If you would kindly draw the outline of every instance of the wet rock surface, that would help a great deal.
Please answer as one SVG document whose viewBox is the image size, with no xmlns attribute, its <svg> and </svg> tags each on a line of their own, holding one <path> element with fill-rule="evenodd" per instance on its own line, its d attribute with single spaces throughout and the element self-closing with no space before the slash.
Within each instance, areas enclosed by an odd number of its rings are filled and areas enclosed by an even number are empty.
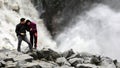
<svg viewBox="0 0 120 68">
<path fill-rule="evenodd" d="M 41 50 L 34 50 L 33 52 L 25 53 L 18 52 L 14 50 L 0 50 L 0 68 L 118 68 L 120 67 L 120 63 L 116 60 L 112 60 L 111 58 L 102 56 L 94 55 L 87 53 L 76 53 L 72 50 L 67 51 L 63 53 L 62 54 L 55 51 L 51 49 L 45 48 Z"/>
<path fill-rule="evenodd" d="M 44 19 L 45 24 L 47 28 L 53 37 L 58 34 L 62 31 L 63 31 L 66 26 L 69 26 L 70 23 L 74 23 L 76 22 L 71 22 L 72 19 L 76 17 L 76 16 L 80 14 L 86 10 L 89 10 L 92 6 L 94 3 L 100 3 L 104 0 L 31 0 L 34 5 L 39 12 L 40 14 L 40 18 Z M 40 11 L 41 10 L 43 11 Z"/>
</svg>

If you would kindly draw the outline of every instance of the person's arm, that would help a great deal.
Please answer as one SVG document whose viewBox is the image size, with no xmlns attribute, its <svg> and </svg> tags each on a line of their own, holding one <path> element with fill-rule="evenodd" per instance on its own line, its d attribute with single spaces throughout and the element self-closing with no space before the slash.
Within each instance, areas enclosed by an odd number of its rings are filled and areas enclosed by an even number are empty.
<svg viewBox="0 0 120 68">
<path fill-rule="evenodd" d="M 30 31 L 37 32 L 37 28 L 35 23 L 34 22 L 31 26 L 33 27 L 30 29 Z"/>
<path fill-rule="evenodd" d="M 35 36 L 37 36 L 37 27 L 35 23 Z"/>
<path fill-rule="evenodd" d="M 32 30 L 36 32 L 37 32 L 37 28 L 36 24 L 34 24 L 34 28 Z"/>
<path fill-rule="evenodd" d="M 26 25 L 26 30 L 29 31 L 30 31 L 30 29 L 28 25 Z"/>
<path fill-rule="evenodd" d="M 19 25 L 17 25 L 15 31 L 17 35 L 20 35 L 19 28 L 20 30 Z"/>
<path fill-rule="evenodd" d="M 37 27 L 35 23 L 35 30 L 37 33 Z"/>
</svg>

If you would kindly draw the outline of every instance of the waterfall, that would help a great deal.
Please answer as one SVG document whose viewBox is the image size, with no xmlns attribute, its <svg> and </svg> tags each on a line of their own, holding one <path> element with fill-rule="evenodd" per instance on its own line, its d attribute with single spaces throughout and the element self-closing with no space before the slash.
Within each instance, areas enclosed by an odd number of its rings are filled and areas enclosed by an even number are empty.
<svg viewBox="0 0 120 68">
<path fill-rule="evenodd" d="M 120 60 L 120 54 L 119 56 L 120 47 L 119 49 L 120 39 L 120 22 L 119 17 L 120 19 L 119 5 L 119 3 L 117 6 L 113 6 L 120 1 L 119 0 L 113 1 L 114 0 L 109 1 L 107 0 L 102 4 L 95 4 L 88 10 L 84 9 L 83 13 L 81 15 L 78 11 L 76 14 L 76 10 L 80 11 L 83 9 L 79 9 L 82 7 L 79 7 L 79 3 L 77 3 L 78 8 L 74 8 L 74 12 L 72 15 L 72 10 L 69 8 L 71 11 L 71 15 L 75 17 L 73 18 L 71 17 L 69 18 L 69 12 L 67 12 L 67 8 L 63 13 L 67 14 L 60 17 L 63 17 L 61 20 L 67 18 L 63 18 L 67 16 L 69 21 L 64 20 L 67 22 L 65 23 L 63 21 L 61 25 L 63 25 L 67 23 L 68 23 L 69 26 L 62 27 L 60 28 L 65 28 L 56 36 L 56 40 L 58 44 L 58 50 L 62 52 L 66 51 L 67 50 L 72 49 L 76 52 L 87 52 L 95 54 L 97 54 L 110 57 L 116 59 Z M 40 49 L 44 47 L 49 47 L 53 49 L 56 49 L 56 42 L 52 40 L 50 35 L 43 23 L 42 19 L 39 19 L 39 15 L 42 13 L 38 13 L 38 11 L 42 11 L 40 9 L 37 11 L 35 8 L 38 6 L 34 7 L 30 0 L 0 0 L 0 44 L 0 49 L 4 48 L 11 49 L 16 49 L 18 40 L 16 36 L 15 30 L 15 26 L 19 23 L 19 19 L 22 17 L 29 19 L 32 21 L 36 22 L 38 31 L 38 49 Z M 24 42 L 22 42 L 22 49 L 26 49 L 26 48 L 28 45 Z M 89 6 L 84 6 L 83 4 L 83 6 L 88 8 Z M 29 37 L 29 33 L 27 33 L 28 38 Z M 67 5 L 71 7 L 71 4 Z M 40 2 L 40 0 L 36 0 L 39 2 Z M 118 9 L 117 11 L 115 10 Z"/>
<path fill-rule="evenodd" d="M 47 46 L 48 47 L 54 48 L 56 44 L 51 38 L 51 36 L 50 36 L 48 31 L 47 31 L 45 26 L 44 25 L 42 20 L 40 18 L 39 20 L 39 15 L 37 11 L 33 5 L 30 0 L 0 0 L 0 44 L 1 42 L 0 47 L 0 49 L 4 48 L 11 49 L 15 49 L 17 48 L 17 44 L 18 40 L 16 36 L 15 29 L 16 26 L 19 22 L 21 17 L 23 17 L 27 19 L 31 19 L 29 20 L 36 22 L 38 31 L 38 49 L 42 48 Z M 28 45 L 24 42 L 22 42 L 22 49 L 27 47 Z M 29 33 L 27 33 L 28 38 L 29 37 Z"/>
<path fill-rule="evenodd" d="M 86 11 L 82 14 L 78 14 L 75 18 L 71 19 L 75 21 L 73 22 L 72 22 L 71 26 L 65 28 L 63 32 L 62 32 L 57 36 L 56 41 L 57 41 L 59 46 L 59 50 L 63 52 L 67 50 L 72 49 L 77 52 L 88 52 L 93 54 L 97 54 L 105 56 L 108 56 L 112 58 L 120 60 L 120 54 L 119 56 L 120 48 L 120 17 L 120 12 L 113 10 L 110 6 L 103 4 L 95 4 L 90 10 Z"/>
</svg>

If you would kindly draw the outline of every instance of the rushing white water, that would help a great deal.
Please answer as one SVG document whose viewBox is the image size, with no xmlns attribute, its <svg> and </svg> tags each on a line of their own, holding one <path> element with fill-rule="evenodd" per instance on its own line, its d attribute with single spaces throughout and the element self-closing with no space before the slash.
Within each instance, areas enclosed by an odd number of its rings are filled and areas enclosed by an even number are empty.
<svg viewBox="0 0 120 68">
<path fill-rule="evenodd" d="M 103 5 L 99 4 L 101 5 L 95 5 L 91 10 L 84 12 L 86 13 L 81 16 L 82 15 L 78 15 L 74 20 L 76 21 L 76 25 L 74 22 L 73 25 L 71 27 L 67 28 L 60 34 L 58 36 L 56 39 L 59 44 L 59 51 L 60 49 L 63 53 L 63 51 L 68 50 L 72 48 L 74 51 L 81 52 L 88 52 L 90 53 L 103 55 L 108 56 L 112 58 L 120 60 L 120 54 L 119 56 L 120 48 L 120 12 L 117 12 L 113 10 L 109 7 L 107 5 Z"/>
<path fill-rule="evenodd" d="M 27 18 L 25 19 L 30 19 L 30 20 L 35 22 L 37 23 L 38 35 L 38 49 L 39 49 L 45 46 L 46 48 L 46 46 L 49 47 L 54 48 L 56 44 L 54 41 L 52 41 L 50 36 L 43 24 L 42 20 L 39 19 L 38 13 L 30 1 L 31 0 L 0 0 L 0 44 L 1 42 L 0 47 L 0 49 L 4 48 L 2 47 L 10 49 L 16 49 L 17 47 L 17 40 L 18 42 L 15 31 L 15 26 L 19 23 L 19 19 L 22 17 Z M 22 49 L 27 47 L 28 45 L 24 42 L 22 42 Z M 29 38 L 29 33 L 27 33 L 28 35 Z"/>
</svg>

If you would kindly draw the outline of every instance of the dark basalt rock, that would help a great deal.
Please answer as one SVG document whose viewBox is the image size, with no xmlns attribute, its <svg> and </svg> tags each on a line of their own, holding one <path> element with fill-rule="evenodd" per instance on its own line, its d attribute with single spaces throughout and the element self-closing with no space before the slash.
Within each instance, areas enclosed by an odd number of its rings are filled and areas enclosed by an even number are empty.
<svg viewBox="0 0 120 68">
<path fill-rule="evenodd" d="M 6 65 L 6 68 L 16 68 L 17 66 L 16 67 L 17 63 L 17 62 L 14 63 L 10 61 L 10 63 L 9 61 Z"/>
<path fill-rule="evenodd" d="M 39 65 L 31 65 L 33 66 L 29 65 L 27 66 L 22 67 L 25 68 L 43 68 Z"/>
<path fill-rule="evenodd" d="M 0 68 L 3 67 L 5 67 L 5 62 L 4 61 L 0 61 Z"/>
<path fill-rule="evenodd" d="M 34 60 L 37 60 L 41 55 L 40 56 L 38 52 L 35 52 L 28 54 L 33 57 Z M 39 56 L 38 57 L 38 55 L 39 55 Z"/>
<path fill-rule="evenodd" d="M 43 48 L 45 49 L 43 49 L 39 51 L 35 51 L 29 54 L 29 55 L 33 57 L 34 60 L 40 59 L 38 60 L 44 59 L 50 61 L 54 61 L 58 58 L 62 56 L 61 55 L 53 50 L 51 49 Z"/>
<path fill-rule="evenodd" d="M 91 68 L 93 67 L 82 66 L 80 66 L 78 67 L 76 68 Z"/>
<path fill-rule="evenodd" d="M 42 59 L 43 58 L 50 61 L 54 61 L 59 57 L 61 57 L 60 54 L 59 54 L 56 52 L 50 49 L 44 49 L 40 51 L 37 51 L 38 59 Z"/>
<path fill-rule="evenodd" d="M 78 63 L 79 64 L 82 64 L 84 60 L 81 58 L 71 58 L 73 59 L 69 59 L 69 63 L 70 62 L 72 66 L 76 67 Z"/>
<path fill-rule="evenodd" d="M 62 56 L 66 58 L 68 58 L 74 54 L 75 54 L 73 50 L 71 49 L 67 51 L 62 53 Z"/>
<path fill-rule="evenodd" d="M 14 59 L 12 57 L 4 59 L 5 62 L 11 61 L 14 62 Z"/>
<path fill-rule="evenodd" d="M 40 18 L 44 19 L 45 24 L 47 27 L 47 28 L 53 37 L 57 34 L 59 34 L 59 32 L 63 31 L 66 26 L 69 26 L 71 20 L 76 17 L 76 16 L 80 14 L 86 10 L 89 10 L 92 6 L 94 3 L 100 3 L 104 0 L 31 0 L 34 5 L 39 12 L 40 14 Z M 76 22 L 71 22 L 74 23 Z"/>
<path fill-rule="evenodd" d="M 66 65 L 71 66 L 71 64 L 67 61 L 68 60 L 64 58 L 66 57 L 59 57 L 61 58 L 57 58 L 56 62 L 59 66 Z"/>
<path fill-rule="evenodd" d="M 100 65 L 101 63 L 101 57 L 100 56 L 98 57 L 94 55 L 93 56 L 91 60 L 91 63 L 96 65 Z"/>
</svg>

